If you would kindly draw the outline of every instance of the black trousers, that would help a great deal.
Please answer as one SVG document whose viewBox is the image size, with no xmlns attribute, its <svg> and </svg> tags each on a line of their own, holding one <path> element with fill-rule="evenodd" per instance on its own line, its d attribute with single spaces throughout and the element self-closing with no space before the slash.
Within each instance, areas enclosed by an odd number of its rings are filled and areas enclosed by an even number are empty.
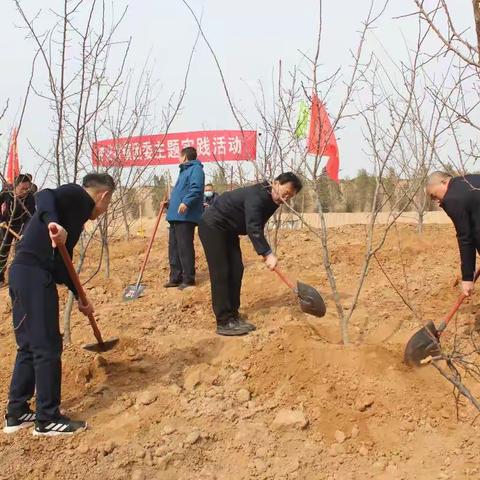
<svg viewBox="0 0 480 480">
<path fill-rule="evenodd" d="M 169 252 L 170 274 L 170 281 L 176 283 L 182 283 L 192 285 L 195 283 L 195 259 L 194 240 L 195 224 L 191 222 L 170 222 L 169 239 Z"/>
<path fill-rule="evenodd" d="M 209 269 L 211 285 L 212 305 L 216 317 L 217 323 L 223 323 L 238 316 L 240 305 L 241 288 L 244 269 L 240 244 L 239 236 L 233 233 L 221 230 L 211 226 L 202 219 L 199 225 L 199 234 L 205 253 Z"/>
<path fill-rule="evenodd" d="M 56 285 L 49 272 L 37 267 L 13 264 L 9 272 L 9 287 L 13 308 L 13 323 L 16 341 L 18 348 L 10 388 L 7 412 L 13 415 L 21 415 L 28 407 L 29 402 L 36 390 L 36 415 L 38 420 L 45 421 L 57 419 L 60 414 L 59 408 L 61 399 L 61 356 L 63 347 L 59 327 L 58 295 Z"/>
<path fill-rule="evenodd" d="M 0 281 L 5 281 L 5 273 L 7 265 L 9 254 L 12 246 L 14 242 L 14 238 L 12 234 L 0 227 Z M 18 229 L 12 228 L 16 231 Z M 20 227 L 18 230 L 21 231 Z"/>
</svg>

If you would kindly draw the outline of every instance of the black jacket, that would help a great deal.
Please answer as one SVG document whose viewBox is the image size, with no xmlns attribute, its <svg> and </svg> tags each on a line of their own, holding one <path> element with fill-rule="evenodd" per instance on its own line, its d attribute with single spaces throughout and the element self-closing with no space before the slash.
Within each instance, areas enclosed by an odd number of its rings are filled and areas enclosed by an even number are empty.
<svg viewBox="0 0 480 480">
<path fill-rule="evenodd" d="M 35 211 L 35 201 L 32 193 L 28 193 L 25 197 L 21 198 L 15 196 L 13 191 L 9 190 L 0 192 L 0 222 L 5 222 L 10 224 L 10 225 L 15 231 L 19 232 L 22 228 L 30 219 L 33 215 Z"/>
<path fill-rule="evenodd" d="M 58 250 L 52 248 L 47 226 L 51 222 L 55 222 L 61 225 L 68 233 L 66 247 L 71 257 L 74 248 L 78 241 L 85 223 L 90 217 L 95 205 L 93 200 L 81 186 L 74 184 L 67 184 L 55 189 L 44 189 L 35 195 L 37 209 L 26 229 L 22 239 L 17 245 L 16 255 L 13 264 L 37 266 L 50 272 L 56 283 L 65 285 L 77 296 L 76 290 L 70 278 Z"/>
<path fill-rule="evenodd" d="M 218 194 L 215 192 L 212 193 L 214 194 L 210 197 L 208 197 L 204 195 L 204 204 L 207 204 L 209 208 L 215 202 L 218 197 Z"/>
<path fill-rule="evenodd" d="M 447 191 L 441 203 L 441 206 L 453 222 L 456 230 L 461 260 L 462 281 L 473 281 L 476 263 L 476 251 L 480 249 L 480 175 L 466 175 L 466 176 L 452 178 L 449 183 Z"/>
<path fill-rule="evenodd" d="M 202 218 L 208 225 L 240 235 L 248 235 L 253 245 L 256 252 L 260 255 L 265 255 L 271 253 L 271 249 L 265 237 L 264 232 L 265 225 L 279 206 L 272 199 L 271 192 L 271 188 L 268 183 L 261 183 L 227 192 L 217 197 L 214 204 L 206 209 Z"/>
</svg>

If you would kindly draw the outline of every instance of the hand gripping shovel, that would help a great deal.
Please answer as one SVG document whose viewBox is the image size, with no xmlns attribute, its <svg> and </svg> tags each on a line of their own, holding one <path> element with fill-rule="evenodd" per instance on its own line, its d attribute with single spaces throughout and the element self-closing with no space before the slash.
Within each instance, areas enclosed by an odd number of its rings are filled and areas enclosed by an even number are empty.
<svg viewBox="0 0 480 480">
<path fill-rule="evenodd" d="M 76 271 L 73 265 L 69 254 L 64 244 L 56 246 L 61 255 L 66 268 L 71 279 L 77 291 L 79 299 L 83 305 L 89 304 L 87 298 Z M 104 341 L 101 334 L 94 317 L 92 313 L 88 317 L 89 321 L 96 339 L 98 343 L 87 344 L 82 347 L 85 349 L 94 352 L 105 352 L 114 348 L 120 340 L 118 338 L 114 338 Z M 56 233 L 56 228 L 54 227 L 50 229 L 52 233 Z"/>
<path fill-rule="evenodd" d="M 148 261 L 149 256 L 156 234 L 163 213 L 165 208 L 165 201 L 164 201 L 158 214 L 146 252 L 142 267 L 141 267 L 136 284 L 128 285 L 124 291 L 123 300 L 128 301 L 134 300 L 142 296 L 145 289 L 145 285 L 141 285 L 141 281 Z"/>
<path fill-rule="evenodd" d="M 277 266 L 274 270 L 279 277 L 298 297 L 301 310 L 306 313 L 320 318 L 324 316 L 326 312 L 326 307 L 324 301 L 318 291 L 310 285 L 297 281 L 296 287 L 294 284 Z"/>
<path fill-rule="evenodd" d="M 422 365 L 422 361 L 430 356 L 437 356 L 440 352 L 440 337 L 443 332 L 466 298 L 468 297 L 462 293 L 459 297 L 456 303 L 446 317 L 442 321 L 437 329 L 433 321 L 430 321 L 422 328 L 411 337 L 406 346 L 404 354 L 404 362 L 408 365 L 418 367 Z M 475 273 L 474 283 L 480 275 L 480 269 Z"/>
</svg>

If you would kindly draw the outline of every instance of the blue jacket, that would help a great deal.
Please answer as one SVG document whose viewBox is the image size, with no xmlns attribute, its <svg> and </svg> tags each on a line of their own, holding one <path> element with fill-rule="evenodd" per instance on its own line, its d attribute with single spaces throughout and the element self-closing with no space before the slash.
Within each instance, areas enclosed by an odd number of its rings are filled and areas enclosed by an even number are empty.
<svg viewBox="0 0 480 480">
<path fill-rule="evenodd" d="M 203 212 L 203 205 L 204 185 L 205 177 L 202 163 L 198 160 L 192 160 L 187 162 L 180 164 L 180 173 L 174 188 L 171 193 L 166 219 L 170 222 L 175 221 L 179 221 L 190 222 L 198 224 Z M 178 208 L 181 203 L 186 204 L 188 208 L 187 212 L 182 215 L 178 213 Z"/>
</svg>

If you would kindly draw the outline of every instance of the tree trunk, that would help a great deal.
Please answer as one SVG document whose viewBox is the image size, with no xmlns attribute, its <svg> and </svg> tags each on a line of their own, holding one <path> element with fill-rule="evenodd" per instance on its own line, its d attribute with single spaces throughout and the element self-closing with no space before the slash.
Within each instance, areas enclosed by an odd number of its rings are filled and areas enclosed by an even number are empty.
<svg viewBox="0 0 480 480">
<path fill-rule="evenodd" d="M 474 18 L 477 36 L 477 52 L 479 55 L 479 62 L 480 60 L 480 0 L 472 0 L 474 13 Z"/>
</svg>

